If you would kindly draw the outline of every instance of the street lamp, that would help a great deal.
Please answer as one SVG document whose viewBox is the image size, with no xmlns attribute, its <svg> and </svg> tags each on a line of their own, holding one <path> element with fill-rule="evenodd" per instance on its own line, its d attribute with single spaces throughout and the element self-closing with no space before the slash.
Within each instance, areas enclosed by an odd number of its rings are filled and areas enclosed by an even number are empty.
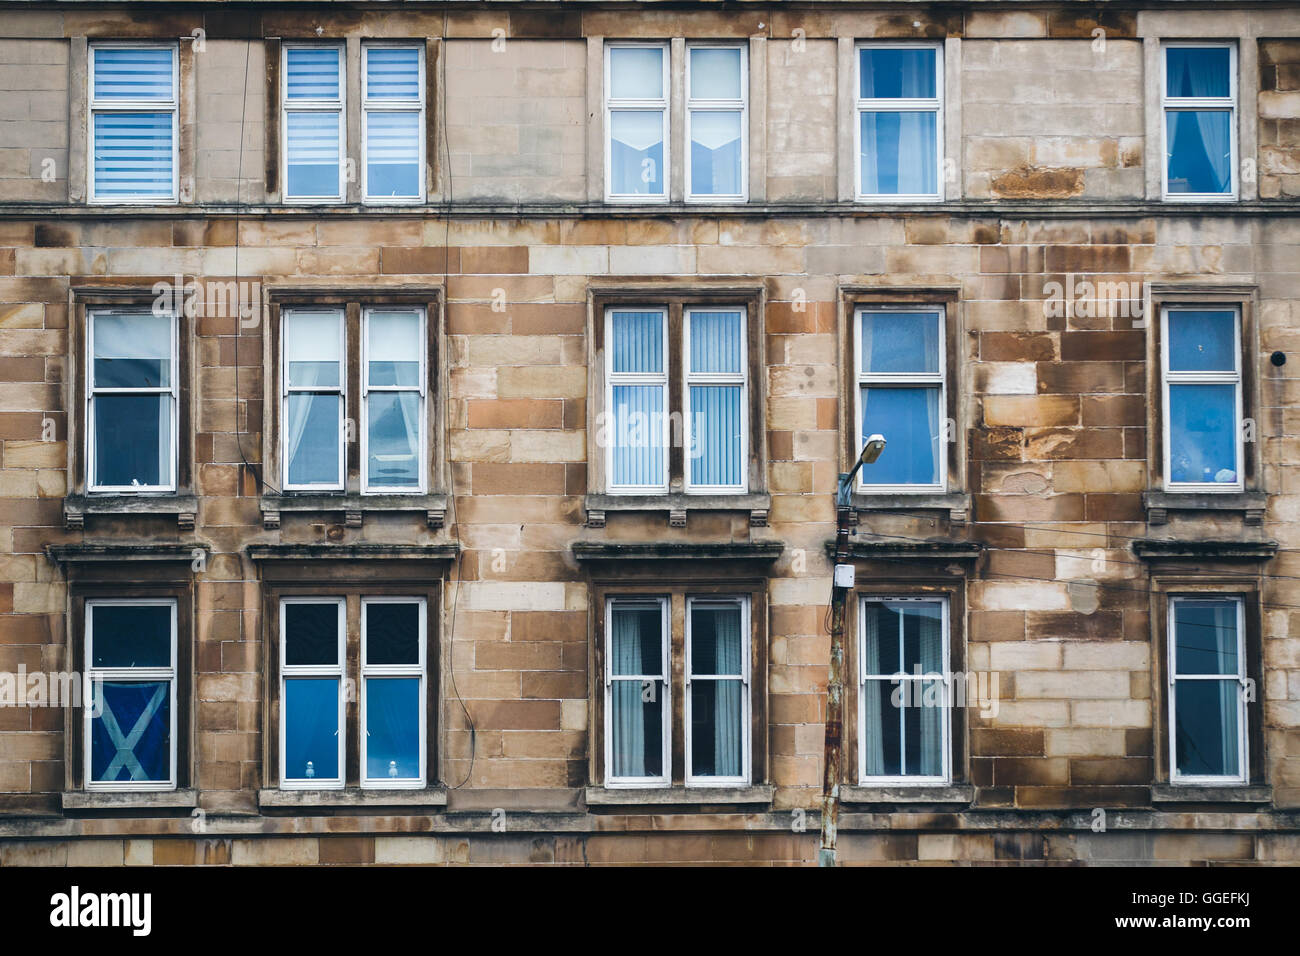
<svg viewBox="0 0 1300 956">
<path fill-rule="evenodd" d="M 886 440 L 881 434 L 872 434 L 866 441 L 858 458 L 850 472 L 839 476 L 836 499 L 837 509 L 837 533 L 835 545 L 831 624 L 831 640 L 825 721 L 823 792 L 821 814 L 821 840 L 818 861 L 820 867 L 836 866 L 840 776 L 842 763 L 843 667 L 843 632 L 847 595 L 854 585 L 854 566 L 848 563 L 848 539 L 850 532 L 851 497 L 854 478 L 861 468 L 876 461 L 886 446 Z"/>
</svg>

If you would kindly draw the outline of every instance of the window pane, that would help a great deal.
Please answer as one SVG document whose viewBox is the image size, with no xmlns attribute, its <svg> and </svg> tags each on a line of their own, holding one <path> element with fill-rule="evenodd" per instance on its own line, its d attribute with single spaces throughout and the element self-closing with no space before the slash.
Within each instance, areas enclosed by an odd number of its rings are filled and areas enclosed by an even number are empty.
<svg viewBox="0 0 1300 956">
<path fill-rule="evenodd" d="M 1169 368 L 1173 371 L 1236 371 L 1235 313 L 1228 311 L 1189 311 L 1179 310 L 1168 312 L 1169 356 Z"/>
<path fill-rule="evenodd" d="M 173 99 L 173 49 L 165 47 L 143 48 L 124 48 L 101 46 L 94 49 L 93 97 L 98 100 L 146 100 L 169 101 Z"/>
<path fill-rule="evenodd" d="M 688 452 L 692 485 L 737 486 L 741 484 L 743 463 L 741 459 L 742 435 L 741 405 L 744 390 L 739 386 L 690 386 L 691 418 L 691 442 Z"/>
<path fill-rule="evenodd" d="M 903 630 L 903 671 L 908 674 L 925 674 L 942 673 L 943 666 L 942 605 L 937 602 L 908 602 L 892 606 L 901 614 Z"/>
<path fill-rule="evenodd" d="M 864 727 L 864 764 L 866 776 L 897 776 L 902 774 L 901 748 L 900 743 L 901 709 L 895 705 L 893 698 L 898 685 L 890 681 L 880 680 L 866 680 L 863 685 Z"/>
<path fill-rule="evenodd" d="M 864 621 L 864 652 L 863 673 L 869 675 L 889 675 L 899 673 L 901 662 L 899 640 L 900 618 L 895 606 L 877 602 L 868 602 L 863 605 Z"/>
<path fill-rule="evenodd" d="M 877 461 L 862 469 L 863 483 L 869 485 L 900 485 L 907 484 L 934 485 L 940 483 L 940 444 L 939 387 L 863 387 L 862 392 L 862 442 L 875 432 L 885 436 L 888 443 Z"/>
<path fill-rule="evenodd" d="M 864 373 L 937 373 L 940 367 L 939 346 L 940 313 L 879 313 L 867 312 L 862 314 L 860 332 L 861 368 Z"/>
<path fill-rule="evenodd" d="M 1237 696 L 1240 688 L 1236 680 L 1177 680 L 1175 691 L 1175 715 L 1176 767 L 1180 775 L 1237 775 L 1239 771 L 1238 742 L 1239 737 Z"/>
<path fill-rule="evenodd" d="M 420 170 L 419 161 L 420 143 L 419 112 L 384 112 L 366 113 L 367 139 L 366 143 L 367 187 L 369 196 L 405 198 L 418 197 L 420 192 Z"/>
<path fill-rule="evenodd" d="M 91 756 L 90 779 L 99 782 L 165 782 L 171 779 L 171 718 L 170 681 L 121 682 L 117 681 L 96 682 L 94 690 L 98 715 L 92 713 L 90 731 Z"/>
<path fill-rule="evenodd" d="M 100 198 L 171 197 L 173 192 L 173 115 L 169 112 L 152 113 L 132 112 L 128 113 L 96 113 L 93 117 L 93 159 L 95 195 Z"/>
<path fill-rule="evenodd" d="M 742 191 L 742 172 L 741 113 L 737 111 L 693 111 L 691 117 L 691 191 L 697 195 L 739 195 Z"/>
<path fill-rule="evenodd" d="M 663 48 L 614 47 L 610 49 L 610 98 L 653 99 L 663 98 Z"/>
<path fill-rule="evenodd" d="M 332 112 L 292 112 L 287 114 L 287 195 L 291 197 L 317 197 L 336 198 L 339 194 L 339 114 Z"/>
<path fill-rule="evenodd" d="M 367 321 L 367 344 L 368 382 L 370 386 L 394 386 L 419 387 L 420 356 L 424 348 L 420 338 L 420 314 L 412 312 L 377 312 L 370 312 Z"/>
<path fill-rule="evenodd" d="M 338 312 L 295 312 L 287 313 L 284 321 L 285 351 L 289 387 L 304 387 L 337 388 L 341 383 L 340 366 L 342 349 L 341 336 L 342 315 Z"/>
<path fill-rule="evenodd" d="M 905 774 L 909 775 L 938 776 L 943 774 L 942 751 L 942 725 L 944 710 L 944 684 L 940 681 L 904 681 L 903 691 L 908 695 L 901 698 L 904 733 Z"/>
<path fill-rule="evenodd" d="M 339 98 L 339 47 L 317 47 L 311 48 L 291 47 L 286 50 L 287 96 L 288 100 L 333 100 Z"/>
<path fill-rule="evenodd" d="M 160 486 L 171 484 L 172 436 L 172 399 L 169 394 L 100 394 L 93 399 L 94 435 L 94 485 L 100 487 Z"/>
<path fill-rule="evenodd" d="M 1167 114 L 1166 147 L 1168 151 L 1167 181 L 1169 193 L 1219 194 L 1231 192 L 1231 113 L 1226 110 L 1168 110 Z"/>
<path fill-rule="evenodd" d="M 1227 97 L 1231 95 L 1230 74 L 1230 50 L 1225 47 L 1209 48 L 1171 47 L 1166 49 L 1166 95 L 1170 97 Z"/>
<path fill-rule="evenodd" d="M 690 371 L 696 373 L 742 373 L 742 334 L 744 321 L 742 312 L 734 310 L 720 311 L 692 311 L 687 315 L 690 326 Z"/>
<path fill-rule="evenodd" d="M 664 325 L 667 317 L 660 311 L 639 312 L 616 311 L 611 313 L 611 370 L 616 373 L 658 373 L 664 371 Z"/>
<path fill-rule="evenodd" d="M 695 675 L 742 675 L 744 665 L 741 607 L 735 605 L 716 607 L 695 603 L 691 610 L 691 673 Z"/>
<path fill-rule="evenodd" d="M 384 487 L 419 487 L 420 412 L 421 402 L 418 393 L 409 392 L 374 392 L 367 397 L 368 434 L 367 439 L 367 481 L 369 485 Z"/>
<path fill-rule="evenodd" d="M 607 437 L 612 447 L 612 484 L 624 486 L 659 486 L 665 481 L 664 388 L 658 385 L 638 386 L 619 386 L 613 388 L 613 407 L 610 418 L 613 434 Z"/>
<path fill-rule="evenodd" d="M 882 49 L 867 47 L 859 50 L 860 64 L 860 98 L 934 98 L 938 95 L 936 89 L 936 50 L 932 48 L 894 49 Z"/>
<path fill-rule="evenodd" d="M 172 609 L 170 605 L 91 605 L 92 638 L 91 645 L 91 664 L 95 667 L 170 667 L 172 650 L 171 633 Z"/>
<path fill-rule="evenodd" d="M 337 665 L 339 661 L 339 608 L 336 602 L 320 603 L 293 602 L 284 604 L 285 640 L 285 665 Z"/>
<path fill-rule="evenodd" d="M 341 433 L 341 398 L 336 394 L 292 393 L 288 397 L 288 410 L 285 434 L 288 459 L 288 483 L 295 485 L 322 484 L 337 484 L 339 480 L 339 456 Z"/>
<path fill-rule="evenodd" d="M 421 680 L 417 678 L 372 678 L 366 680 L 366 777 L 371 780 L 387 779 L 400 780 L 419 779 L 420 773 L 419 736 L 420 690 Z"/>
<path fill-rule="evenodd" d="M 932 111 L 868 111 L 861 114 L 860 140 L 861 160 L 861 190 L 864 195 L 929 195 L 937 193 L 937 164 L 936 113 Z"/>
<path fill-rule="evenodd" d="M 367 69 L 366 78 L 366 97 L 373 99 L 420 99 L 419 74 L 419 53 L 416 47 L 368 47 L 366 54 Z"/>
<path fill-rule="evenodd" d="M 723 99 L 738 100 L 744 97 L 741 86 L 741 52 L 739 48 L 718 48 L 697 47 L 690 49 L 690 69 L 691 83 L 689 97 L 697 99 Z"/>
<path fill-rule="evenodd" d="M 612 757 L 612 775 L 616 777 L 657 777 L 663 775 L 662 734 L 663 680 L 645 681 L 614 680 L 611 685 L 610 733 Z"/>
<path fill-rule="evenodd" d="M 611 610 L 610 660 L 611 675 L 662 675 L 663 666 L 662 653 L 662 617 L 659 605 L 647 606 L 616 605 Z"/>
<path fill-rule="evenodd" d="M 339 678 L 292 678 L 285 681 L 284 719 L 285 723 L 285 778 L 293 780 L 311 779 L 334 780 L 339 779 L 338 740 L 338 712 Z"/>
<path fill-rule="evenodd" d="M 741 680 L 699 680 L 691 684 L 692 777 L 740 777 L 743 773 L 742 747 L 743 739 L 743 686 Z"/>
<path fill-rule="evenodd" d="M 1177 675 L 1206 674 L 1235 675 L 1239 673 L 1237 619 L 1237 605 L 1235 601 L 1223 600 L 1179 600 L 1171 603 L 1175 618 L 1175 658 Z"/>
<path fill-rule="evenodd" d="M 1169 427 L 1171 482 L 1233 483 L 1238 480 L 1236 465 L 1237 437 L 1236 406 L 1236 387 L 1232 385 L 1169 385 L 1170 407 L 1170 423 Z"/>
<path fill-rule="evenodd" d="M 97 388 L 138 388 L 169 387 L 171 383 L 171 334 L 174 321 L 171 316 L 139 313 L 126 315 L 97 315 L 93 317 L 93 336 L 94 346 L 93 385 Z"/>
<path fill-rule="evenodd" d="M 377 665 L 419 664 L 419 619 L 420 605 L 416 602 L 373 602 L 365 604 L 366 626 L 366 664 Z"/>
<path fill-rule="evenodd" d="M 663 159 L 663 114 L 658 111 L 643 111 L 611 110 L 611 193 L 618 194 L 662 195 L 664 190 L 662 175 Z"/>
</svg>

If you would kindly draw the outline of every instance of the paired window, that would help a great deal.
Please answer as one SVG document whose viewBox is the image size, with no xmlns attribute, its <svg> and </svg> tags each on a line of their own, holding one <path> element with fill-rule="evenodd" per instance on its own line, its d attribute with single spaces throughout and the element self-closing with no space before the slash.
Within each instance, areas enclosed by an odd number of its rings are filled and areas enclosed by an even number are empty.
<svg viewBox="0 0 1300 956">
<path fill-rule="evenodd" d="M 1165 489 L 1185 491 L 1243 491 L 1243 465 L 1244 457 L 1241 318 L 1239 309 L 1179 308 L 1162 308 L 1162 369 L 1165 415 Z"/>
<path fill-rule="evenodd" d="M 1236 110 L 1237 88 L 1236 48 L 1234 44 L 1170 43 L 1163 46 L 1162 93 L 1164 161 L 1163 172 L 1164 198 L 1187 200 L 1232 199 L 1237 195 L 1236 157 Z"/>
<path fill-rule="evenodd" d="M 687 597 L 683 667 L 673 668 L 669 596 L 609 599 L 606 610 L 605 753 L 606 781 L 609 786 L 668 786 L 671 782 L 671 760 L 673 673 L 683 674 L 686 785 L 744 785 L 750 781 L 750 697 L 749 600 L 744 597 Z"/>
<path fill-rule="evenodd" d="M 863 597 L 860 610 L 860 759 L 859 778 L 865 783 L 946 783 L 951 779 L 949 686 L 948 675 L 949 620 L 947 599 Z"/>
<path fill-rule="evenodd" d="M 1244 635 L 1244 600 L 1234 597 L 1175 596 L 1169 599 L 1169 722 L 1172 783 L 1245 783 L 1248 777 L 1246 692 L 1247 682 Z"/>
<path fill-rule="evenodd" d="M 745 492 L 747 485 L 748 457 L 747 312 L 744 307 L 684 307 L 681 316 L 680 348 L 670 347 L 670 310 L 665 307 L 612 307 L 606 310 L 605 340 L 607 344 L 606 447 L 610 492 L 651 494 L 667 492 L 670 485 L 670 443 L 678 438 L 684 451 L 682 473 L 671 478 L 682 481 L 687 493 Z M 674 374 L 682 385 L 679 400 L 671 384 Z"/>
<path fill-rule="evenodd" d="M 289 45 L 284 47 L 284 87 L 282 92 L 285 166 L 285 200 L 341 201 L 345 194 L 346 126 L 344 110 L 345 89 L 342 46 L 305 46 Z"/>
<path fill-rule="evenodd" d="M 138 600 L 98 599 L 85 601 L 86 676 L 93 695 L 83 708 L 85 782 L 89 790 L 156 790 L 177 788 L 177 603 L 174 599 Z"/>
<path fill-rule="evenodd" d="M 422 48 L 417 46 L 395 46 L 368 44 L 363 46 L 363 118 L 364 198 L 388 202 L 421 201 L 424 195 L 425 139 L 423 135 L 425 110 L 424 101 L 425 82 Z"/>
<path fill-rule="evenodd" d="M 427 433 L 426 314 L 423 308 L 363 308 L 361 330 L 360 394 L 361 488 L 363 493 L 422 493 L 426 488 Z M 346 482 L 346 447 L 356 429 L 346 416 L 348 381 L 346 314 L 344 308 L 293 309 L 282 311 L 283 366 L 281 372 L 283 488 L 289 491 L 342 491 Z"/>
<path fill-rule="evenodd" d="M 90 491 L 116 493 L 176 491 L 178 412 L 178 320 L 173 314 L 144 311 L 97 310 L 89 313 L 87 356 L 87 438 L 88 486 Z"/>
<path fill-rule="evenodd" d="M 280 782 L 284 789 L 337 789 L 345 786 L 348 703 L 354 699 L 346 642 L 348 603 L 345 598 L 303 597 L 280 600 Z M 427 722 L 427 633 L 426 600 L 421 597 L 362 597 L 360 601 L 359 705 L 357 711 L 361 787 L 382 788 L 424 788 L 426 780 Z"/>
<path fill-rule="evenodd" d="M 664 201 L 668 200 L 669 145 L 670 49 L 667 43 L 619 43 L 606 46 L 605 126 L 607 131 L 606 198 L 616 201 Z M 686 47 L 686 198 L 695 201 L 744 201 L 747 197 L 747 51 L 743 46 L 692 44 Z"/>
<path fill-rule="evenodd" d="M 942 491 L 946 486 L 946 358 L 944 336 L 945 314 L 943 307 L 862 307 L 856 310 L 856 451 L 860 451 L 868 436 L 881 433 L 888 443 L 877 461 L 859 471 L 860 491 Z"/>
<path fill-rule="evenodd" d="M 89 138 L 91 160 L 89 164 L 89 201 L 104 203 L 148 203 L 177 201 L 178 54 L 175 45 L 141 45 L 91 44 L 89 54 Z"/>
<path fill-rule="evenodd" d="M 857 46 L 854 133 L 856 162 L 856 192 L 858 200 L 942 200 L 943 144 L 943 71 L 942 48 L 939 44 L 894 44 L 866 43 Z"/>
</svg>

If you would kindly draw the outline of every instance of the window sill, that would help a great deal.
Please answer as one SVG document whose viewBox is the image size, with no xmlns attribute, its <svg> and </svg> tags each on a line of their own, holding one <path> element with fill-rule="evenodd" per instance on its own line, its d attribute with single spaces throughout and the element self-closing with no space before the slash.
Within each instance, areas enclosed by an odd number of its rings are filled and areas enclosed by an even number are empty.
<svg viewBox="0 0 1300 956">
<path fill-rule="evenodd" d="M 879 493 L 864 493 L 856 491 L 851 494 L 850 505 L 854 516 L 875 511 L 902 512 L 933 511 L 947 511 L 950 523 L 955 526 L 965 525 L 971 518 L 972 496 L 961 492 L 908 494 L 895 492 Z"/>
<path fill-rule="evenodd" d="M 198 806 L 197 791 L 193 789 L 178 789 L 165 791 L 68 791 L 61 793 L 62 809 L 67 810 L 119 810 L 142 809 L 152 810 L 167 809 L 192 809 Z"/>
<path fill-rule="evenodd" d="M 933 805 L 937 804 L 968 805 L 974 801 L 974 787 L 968 784 L 928 785 L 913 786 L 893 785 L 880 786 L 862 785 L 842 785 L 840 789 L 841 801 L 846 804 L 875 805 L 920 804 Z"/>
<path fill-rule="evenodd" d="M 175 515 L 179 530 L 193 530 L 197 511 L 197 498 L 192 495 L 180 495 L 173 493 L 161 493 L 72 495 L 64 498 L 63 503 L 64 527 L 68 530 L 83 530 L 86 515 L 119 517 L 132 515 L 159 516 Z"/>
<path fill-rule="evenodd" d="M 1272 787 L 1268 785 L 1252 785 L 1232 784 L 1220 785 L 1208 784 L 1154 784 L 1151 788 L 1151 801 L 1156 804 L 1217 804 L 1221 803 L 1270 805 L 1273 799 Z"/>
<path fill-rule="evenodd" d="M 770 806 L 776 788 L 770 784 L 736 787 L 707 787 L 693 786 L 608 788 L 604 787 L 586 787 L 584 795 L 588 807 L 616 807 L 709 806 Z"/>
<path fill-rule="evenodd" d="M 686 527 L 688 512 L 748 512 L 751 527 L 767 527 L 772 495 L 765 493 L 730 494 L 700 494 L 669 493 L 652 495 L 588 494 L 584 500 L 587 527 L 605 528 L 607 512 L 668 512 L 669 527 Z"/>
<path fill-rule="evenodd" d="M 1148 525 L 1166 525 L 1170 511 L 1211 512 L 1227 511 L 1243 513 L 1244 524 L 1254 526 L 1261 525 L 1267 504 L 1267 495 L 1260 491 L 1230 492 L 1171 492 L 1160 490 L 1150 490 L 1143 493 L 1143 505 L 1146 510 Z"/>
<path fill-rule="evenodd" d="M 442 494 L 387 494 L 365 495 L 357 493 L 288 493 L 276 495 L 265 495 L 259 500 L 264 529 L 271 530 L 280 528 L 281 512 L 313 513 L 344 512 L 346 526 L 361 527 L 366 513 L 424 512 L 428 527 L 436 530 L 444 526 L 448 502 L 447 496 Z"/>
<path fill-rule="evenodd" d="M 447 806 L 446 788 L 384 790 L 353 788 L 330 790 L 295 790 L 263 789 L 258 791 L 259 809 L 299 809 L 316 808 L 327 809 L 368 808 L 441 809 Z"/>
</svg>

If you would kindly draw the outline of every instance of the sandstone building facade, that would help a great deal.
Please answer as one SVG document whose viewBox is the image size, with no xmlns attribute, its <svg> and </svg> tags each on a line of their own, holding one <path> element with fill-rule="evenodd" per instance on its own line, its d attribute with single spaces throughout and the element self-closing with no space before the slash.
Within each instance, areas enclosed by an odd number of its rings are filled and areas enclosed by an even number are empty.
<svg viewBox="0 0 1300 956">
<path fill-rule="evenodd" d="M 815 862 L 820 801 L 837 479 L 876 431 L 887 450 L 854 487 L 840 852 L 843 862 L 1296 862 L 1300 852 L 1300 427 L 1300 14 L 1289 4 L 863 3 L 573 3 L 3 3 L 0 24 L 0 864 Z"/>
</svg>

